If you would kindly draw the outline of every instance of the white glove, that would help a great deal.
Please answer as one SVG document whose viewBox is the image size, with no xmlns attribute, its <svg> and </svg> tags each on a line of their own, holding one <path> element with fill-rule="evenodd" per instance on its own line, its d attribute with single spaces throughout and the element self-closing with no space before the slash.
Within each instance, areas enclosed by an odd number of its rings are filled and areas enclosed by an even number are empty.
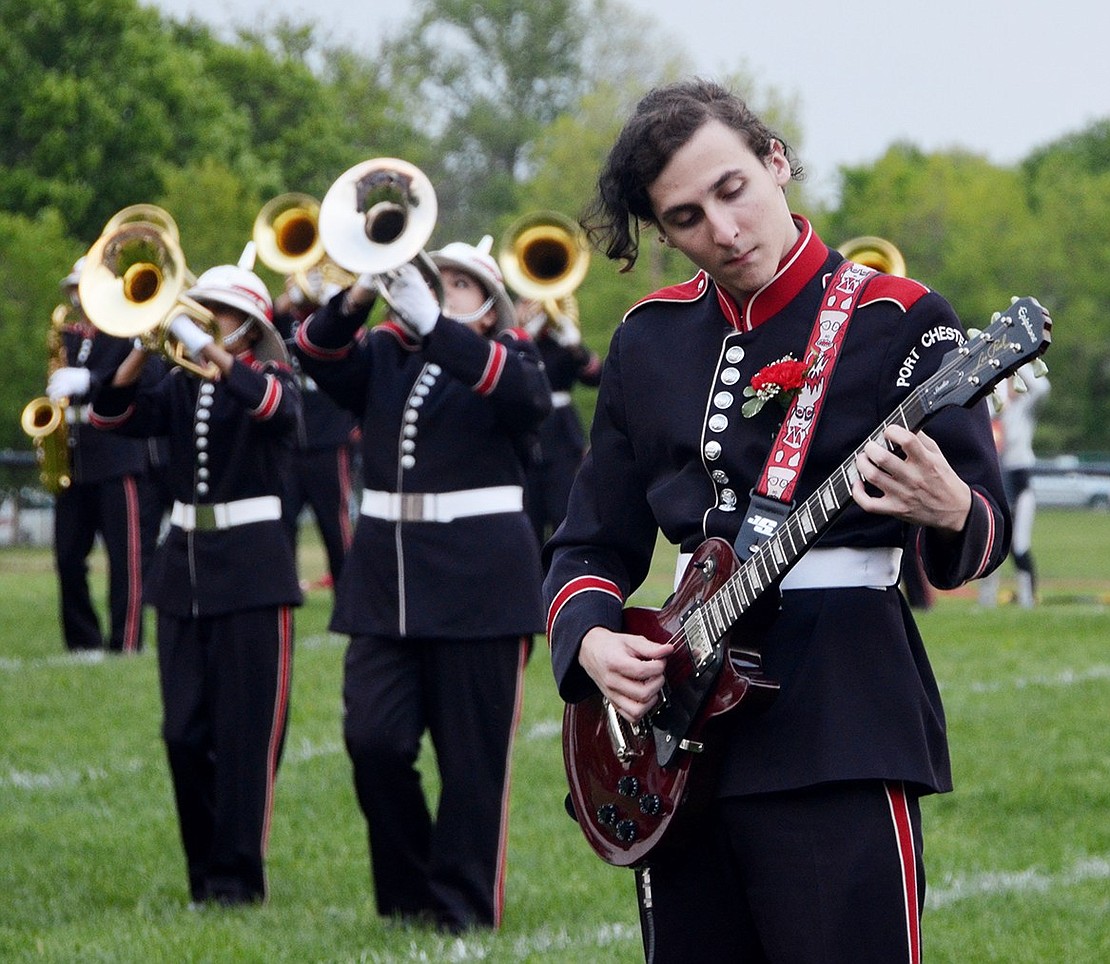
<svg viewBox="0 0 1110 964">
<path fill-rule="evenodd" d="M 63 399 L 86 394 L 89 390 L 91 383 L 91 372 L 85 367 L 63 367 L 55 371 L 50 377 L 47 387 L 47 395 L 51 401 L 58 402 Z"/>
<path fill-rule="evenodd" d="M 553 336 L 556 342 L 563 347 L 568 348 L 577 347 L 581 342 L 581 333 L 570 317 L 561 313 L 556 316 Z"/>
<path fill-rule="evenodd" d="M 401 266 L 392 273 L 387 282 L 386 287 L 388 298 L 401 322 L 421 336 L 429 334 L 437 323 L 440 313 L 440 308 L 431 290 L 420 271 L 415 265 L 410 262 Z"/>
<path fill-rule="evenodd" d="M 201 351 L 208 345 L 214 342 L 213 337 L 197 325 L 186 315 L 176 315 L 169 324 L 169 332 L 177 341 L 181 343 L 193 359 L 199 358 Z"/>
</svg>

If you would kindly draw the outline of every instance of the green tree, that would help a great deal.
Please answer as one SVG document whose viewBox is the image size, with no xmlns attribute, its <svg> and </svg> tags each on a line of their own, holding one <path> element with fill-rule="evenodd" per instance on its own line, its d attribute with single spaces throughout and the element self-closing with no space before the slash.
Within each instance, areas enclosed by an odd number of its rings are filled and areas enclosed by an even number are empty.
<svg viewBox="0 0 1110 964">
<path fill-rule="evenodd" d="M 217 84 L 204 76 L 200 59 L 174 42 L 159 15 L 132 0 L 5 0 L 0 37 L 0 169 L 0 207 L 32 216 L 47 206 L 57 209 L 67 232 L 90 243 L 111 214 L 127 204 L 148 200 L 160 191 L 162 170 L 197 156 L 239 157 L 247 149 L 246 129 Z"/>
<path fill-rule="evenodd" d="M 517 0 L 417 0 L 412 20 L 384 50 L 396 78 L 415 71 L 419 79 L 407 92 L 411 115 L 420 118 L 422 130 L 433 139 L 437 156 L 429 158 L 427 172 L 438 190 L 441 213 L 438 234 L 445 239 L 466 238 L 475 240 L 490 229 L 492 219 L 515 208 L 516 183 L 524 175 L 528 147 L 543 128 L 576 101 L 581 89 L 580 51 L 586 24 L 576 0 L 535 0 L 524 5 Z"/>
</svg>

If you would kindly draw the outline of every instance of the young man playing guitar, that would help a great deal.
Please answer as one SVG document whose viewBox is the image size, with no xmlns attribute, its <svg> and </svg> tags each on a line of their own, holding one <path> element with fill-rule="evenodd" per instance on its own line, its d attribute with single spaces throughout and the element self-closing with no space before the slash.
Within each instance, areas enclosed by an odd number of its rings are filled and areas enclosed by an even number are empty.
<svg viewBox="0 0 1110 964">
<path fill-rule="evenodd" d="M 665 671 L 675 646 L 629 630 L 621 606 L 647 575 L 658 530 L 687 555 L 712 536 L 734 545 L 746 519 L 759 533 L 763 516 L 746 508 L 761 476 L 779 480 L 799 470 L 790 487 L 796 507 L 844 462 L 846 510 L 773 590 L 782 592 L 757 631 L 738 628 L 745 644 L 761 651 L 764 671 L 781 689 L 765 711 L 722 714 L 706 742 L 683 740 L 679 756 L 714 750 L 709 803 L 677 846 L 659 846 L 636 870 L 647 960 L 918 962 L 924 891 L 918 797 L 952 789 L 944 718 L 938 688 L 909 608 L 897 589 L 900 553 L 912 528 L 930 582 L 947 589 L 993 570 L 1007 554 L 1010 524 L 985 406 L 948 409 L 930 422 L 927 435 L 893 423 L 866 445 L 869 433 L 966 338 L 949 303 L 916 281 L 876 273 L 835 292 L 826 287 L 844 259 L 789 210 L 784 190 L 799 170 L 788 147 L 735 97 L 715 85 L 695 80 L 658 89 L 643 98 L 610 153 L 584 226 L 607 256 L 632 264 L 637 258 L 640 224 L 651 227 L 701 269 L 691 281 L 655 293 L 630 309 L 611 342 L 587 455 L 572 492 L 566 522 L 546 548 L 549 640 L 560 693 L 571 705 L 601 695 L 624 725 L 642 720 L 668 698 Z M 842 293 L 856 294 L 849 329 L 842 333 L 835 372 L 813 378 L 815 318 Z M 799 455 L 789 432 L 778 462 L 767 461 L 792 388 L 804 394 L 800 416 L 821 412 Z M 774 386 L 775 364 L 786 360 L 810 380 Z M 599 812 L 597 820 L 618 824 L 618 836 L 634 836 L 636 820 Z M 639 803 L 645 813 L 664 805 L 646 794 Z"/>
</svg>

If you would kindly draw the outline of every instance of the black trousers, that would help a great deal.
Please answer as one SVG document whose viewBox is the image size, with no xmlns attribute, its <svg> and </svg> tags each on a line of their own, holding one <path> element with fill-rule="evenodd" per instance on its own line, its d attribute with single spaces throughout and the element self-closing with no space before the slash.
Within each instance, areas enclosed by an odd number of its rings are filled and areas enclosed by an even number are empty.
<svg viewBox="0 0 1110 964">
<path fill-rule="evenodd" d="M 283 515 L 295 546 L 299 517 L 306 504 L 311 507 L 325 548 L 330 573 L 334 581 L 338 582 L 345 557 L 352 540 L 353 528 L 350 516 L 351 474 L 350 448 L 344 445 L 337 448 L 301 451 L 297 453 L 294 471 L 287 476 Z"/>
<path fill-rule="evenodd" d="M 105 637 L 91 597 L 88 574 L 88 559 L 99 533 L 103 541 L 108 561 L 108 618 L 107 649 L 116 652 L 136 652 L 142 648 L 143 622 L 142 599 L 143 541 L 141 523 L 140 490 L 135 476 L 127 475 L 95 483 L 77 483 L 57 495 L 54 510 L 54 553 L 59 582 L 59 605 L 65 645 L 70 650 L 98 649 L 105 646 Z"/>
<path fill-rule="evenodd" d="M 239 903 L 263 900 L 267 892 L 264 864 L 272 810 L 274 783 L 284 743 L 292 667 L 293 616 L 291 607 L 271 607 L 217 616 L 182 619 L 158 613 L 158 660 L 164 712 L 163 732 L 173 783 L 192 899 Z"/>
<path fill-rule="evenodd" d="M 372 870 L 379 913 L 428 920 L 450 930 L 499 926 L 503 906 L 510 756 L 519 714 L 528 641 L 518 637 L 460 640 L 355 636 L 346 653 L 343 698 L 345 711 L 344 736 L 353 767 L 356 794 L 368 824 Z M 416 765 L 424 730 L 430 734 L 440 777 L 439 801 L 433 820 Z"/>
<path fill-rule="evenodd" d="M 870 781 L 826 784 L 802 790 L 719 800 L 689 840 L 636 874 L 646 961 L 652 964 L 695 961 L 796 964 L 920 964 L 920 917 L 925 891 L 918 801 L 898 784 Z"/>
</svg>

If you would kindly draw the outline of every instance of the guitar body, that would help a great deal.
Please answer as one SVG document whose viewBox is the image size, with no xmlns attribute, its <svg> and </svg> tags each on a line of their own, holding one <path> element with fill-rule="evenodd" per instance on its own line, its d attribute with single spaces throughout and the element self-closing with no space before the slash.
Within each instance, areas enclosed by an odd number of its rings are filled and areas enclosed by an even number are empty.
<svg viewBox="0 0 1110 964">
<path fill-rule="evenodd" d="M 720 743 L 712 741 L 711 719 L 737 707 L 762 708 L 772 700 L 779 687 L 761 675 L 758 653 L 731 646 L 735 627 L 713 642 L 708 662 L 700 662 L 687 646 L 677 645 L 666 666 L 665 703 L 635 726 L 622 719 L 599 693 L 566 707 L 563 724 L 564 757 L 573 811 L 588 842 L 603 861 L 618 866 L 637 866 L 665 842 L 671 846 L 679 841 L 682 826 L 694 822 L 702 803 L 711 797 Z M 740 565 L 728 541 L 713 537 L 699 547 L 672 599 L 661 609 L 630 607 L 624 611 L 624 630 L 663 644 L 682 634 L 685 623 Z"/>
</svg>

